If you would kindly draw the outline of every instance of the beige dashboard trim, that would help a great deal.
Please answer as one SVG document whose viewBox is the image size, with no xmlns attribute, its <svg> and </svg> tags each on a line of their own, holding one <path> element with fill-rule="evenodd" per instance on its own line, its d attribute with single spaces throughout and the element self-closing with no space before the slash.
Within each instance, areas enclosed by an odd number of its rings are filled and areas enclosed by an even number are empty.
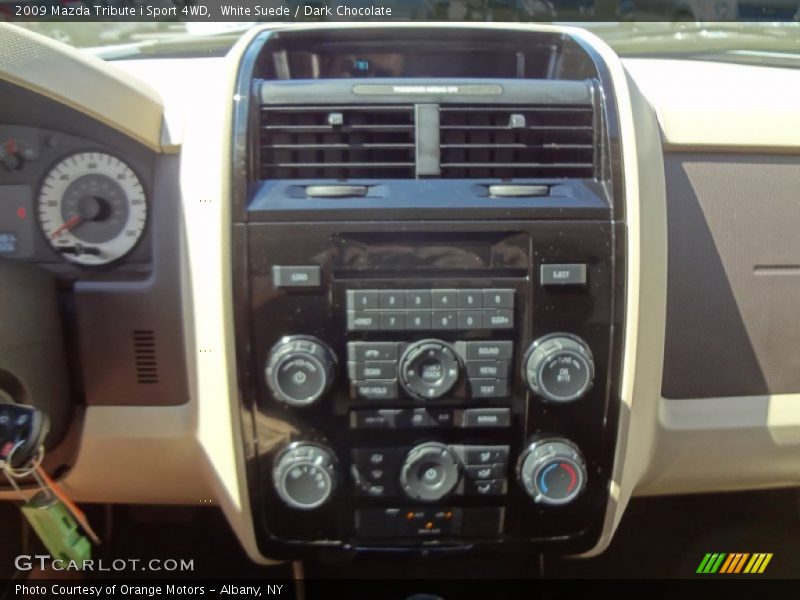
<svg viewBox="0 0 800 600">
<path fill-rule="evenodd" d="M 627 230 L 627 260 L 623 365 L 617 444 L 605 522 L 600 541 L 586 556 L 598 555 L 607 547 L 639 480 L 649 464 L 661 386 L 666 308 L 667 241 L 666 236 L 666 197 L 661 140 L 654 112 L 626 71 L 618 56 L 601 40 L 587 31 L 578 29 L 571 32 L 593 46 L 608 66 L 613 83 L 619 117 L 624 178 Z"/>
<path fill-rule="evenodd" d="M 658 115 L 665 149 L 679 149 L 710 151 L 720 150 L 773 153 L 795 151 L 800 147 L 800 73 L 797 69 L 765 67 L 690 60 L 642 59 L 624 59 L 624 64 Z"/>
<path fill-rule="evenodd" d="M 122 407 L 100 406 L 87 408 L 81 438 L 79 454 L 73 468 L 63 482 L 64 487 L 76 501 L 115 503 L 186 504 L 202 505 L 210 503 L 213 493 L 206 477 L 196 476 L 206 471 L 199 445 L 194 433 L 196 420 L 195 408 L 190 405 L 172 407 Z"/>
<path fill-rule="evenodd" d="M 216 63 L 205 76 L 216 83 L 206 88 L 187 109 L 181 168 L 181 183 L 183 211 L 185 220 L 192 309 L 184 318 L 192 339 L 188 351 L 192 401 L 197 405 L 198 417 L 196 434 L 207 465 L 215 498 L 249 556 L 255 562 L 266 564 L 273 562 L 258 552 L 248 493 L 236 365 L 233 314 L 231 235 L 232 128 L 237 74 L 242 54 L 259 30 L 253 29 L 240 39 L 224 60 Z"/>
<path fill-rule="evenodd" d="M 10 24 L 0 23 L 0 37 L 2 44 L 0 55 L 0 78 L 77 110 L 123 133 L 156 152 L 177 151 L 163 122 L 163 105 L 160 97 L 153 89 L 119 69 L 89 54 L 35 33 Z"/>
<path fill-rule="evenodd" d="M 800 447 L 800 394 L 672 400 L 661 398 L 658 415 L 659 428 L 655 437 L 652 463 L 639 485 L 638 494 L 645 495 L 712 492 L 790 486 L 797 486 L 800 481 L 798 454 Z"/>
</svg>

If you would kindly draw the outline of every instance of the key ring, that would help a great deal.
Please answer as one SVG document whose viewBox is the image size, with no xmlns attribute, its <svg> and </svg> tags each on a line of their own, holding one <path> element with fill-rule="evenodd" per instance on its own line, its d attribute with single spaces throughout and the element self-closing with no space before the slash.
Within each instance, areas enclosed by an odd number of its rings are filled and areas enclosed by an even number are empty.
<svg viewBox="0 0 800 600">
<path fill-rule="evenodd" d="M 12 459 L 15 453 L 25 442 L 22 440 L 16 443 L 4 461 L 0 461 L 0 469 L 4 471 L 7 475 L 15 479 L 21 479 L 30 475 L 34 474 L 43 461 L 44 455 L 44 446 L 39 446 L 37 453 L 27 468 L 23 470 L 15 469 L 12 465 Z"/>
</svg>

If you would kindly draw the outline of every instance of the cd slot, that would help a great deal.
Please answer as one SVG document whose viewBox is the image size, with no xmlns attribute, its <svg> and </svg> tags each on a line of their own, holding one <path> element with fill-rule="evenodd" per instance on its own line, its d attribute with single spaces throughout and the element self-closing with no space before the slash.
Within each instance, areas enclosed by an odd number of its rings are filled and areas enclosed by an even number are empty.
<svg viewBox="0 0 800 600">
<path fill-rule="evenodd" d="M 403 278 L 403 272 L 415 277 L 468 276 L 486 277 L 487 271 L 492 271 L 492 276 L 525 277 L 530 270 L 530 239 L 528 234 L 516 231 L 466 234 L 462 232 L 401 232 L 383 231 L 377 234 L 365 232 L 337 234 L 332 239 L 337 251 L 332 267 L 337 277 L 346 278 L 350 275 L 360 278 L 378 275 Z"/>
<path fill-rule="evenodd" d="M 411 280 L 430 279 L 432 284 L 442 279 L 465 279 L 486 277 L 486 271 L 481 269 L 431 269 L 426 271 L 422 277 L 419 272 L 409 271 L 405 272 L 388 269 L 365 270 L 351 269 L 335 269 L 333 273 L 333 279 L 342 281 L 363 280 L 373 281 L 385 279 L 393 282 Z M 491 276 L 492 280 L 505 279 L 525 279 L 528 275 L 527 269 L 517 268 L 492 270 Z"/>
</svg>

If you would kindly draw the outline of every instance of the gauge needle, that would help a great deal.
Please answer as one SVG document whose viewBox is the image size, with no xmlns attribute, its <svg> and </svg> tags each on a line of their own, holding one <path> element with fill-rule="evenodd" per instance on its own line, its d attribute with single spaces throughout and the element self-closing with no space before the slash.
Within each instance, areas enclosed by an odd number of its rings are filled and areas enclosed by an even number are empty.
<svg viewBox="0 0 800 600">
<path fill-rule="evenodd" d="M 74 215 L 59 227 L 55 230 L 54 230 L 50 236 L 51 239 L 54 239 L 60 235 L 63 231 L 71 229 L 82 221 L 82 217 L 79 215 Z"/>
</svg>

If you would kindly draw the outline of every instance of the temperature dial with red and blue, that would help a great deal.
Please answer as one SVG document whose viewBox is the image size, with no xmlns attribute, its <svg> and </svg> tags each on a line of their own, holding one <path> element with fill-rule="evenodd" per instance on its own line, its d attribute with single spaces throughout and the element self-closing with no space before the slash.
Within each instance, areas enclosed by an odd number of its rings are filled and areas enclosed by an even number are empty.
<svg viewBox="0 0 800 600">
<path fill-rule="evenodd" d="M 577 446 L 567 439 L 541 439 L 531 444 L 520 457 L 517 472 L 520 483 L 528 494 L 536 503 L 550 505 L 562 505 L 570 503 L 578 497 L 586 486 L 586 471 L 585 462 Z"/>
</svg>

